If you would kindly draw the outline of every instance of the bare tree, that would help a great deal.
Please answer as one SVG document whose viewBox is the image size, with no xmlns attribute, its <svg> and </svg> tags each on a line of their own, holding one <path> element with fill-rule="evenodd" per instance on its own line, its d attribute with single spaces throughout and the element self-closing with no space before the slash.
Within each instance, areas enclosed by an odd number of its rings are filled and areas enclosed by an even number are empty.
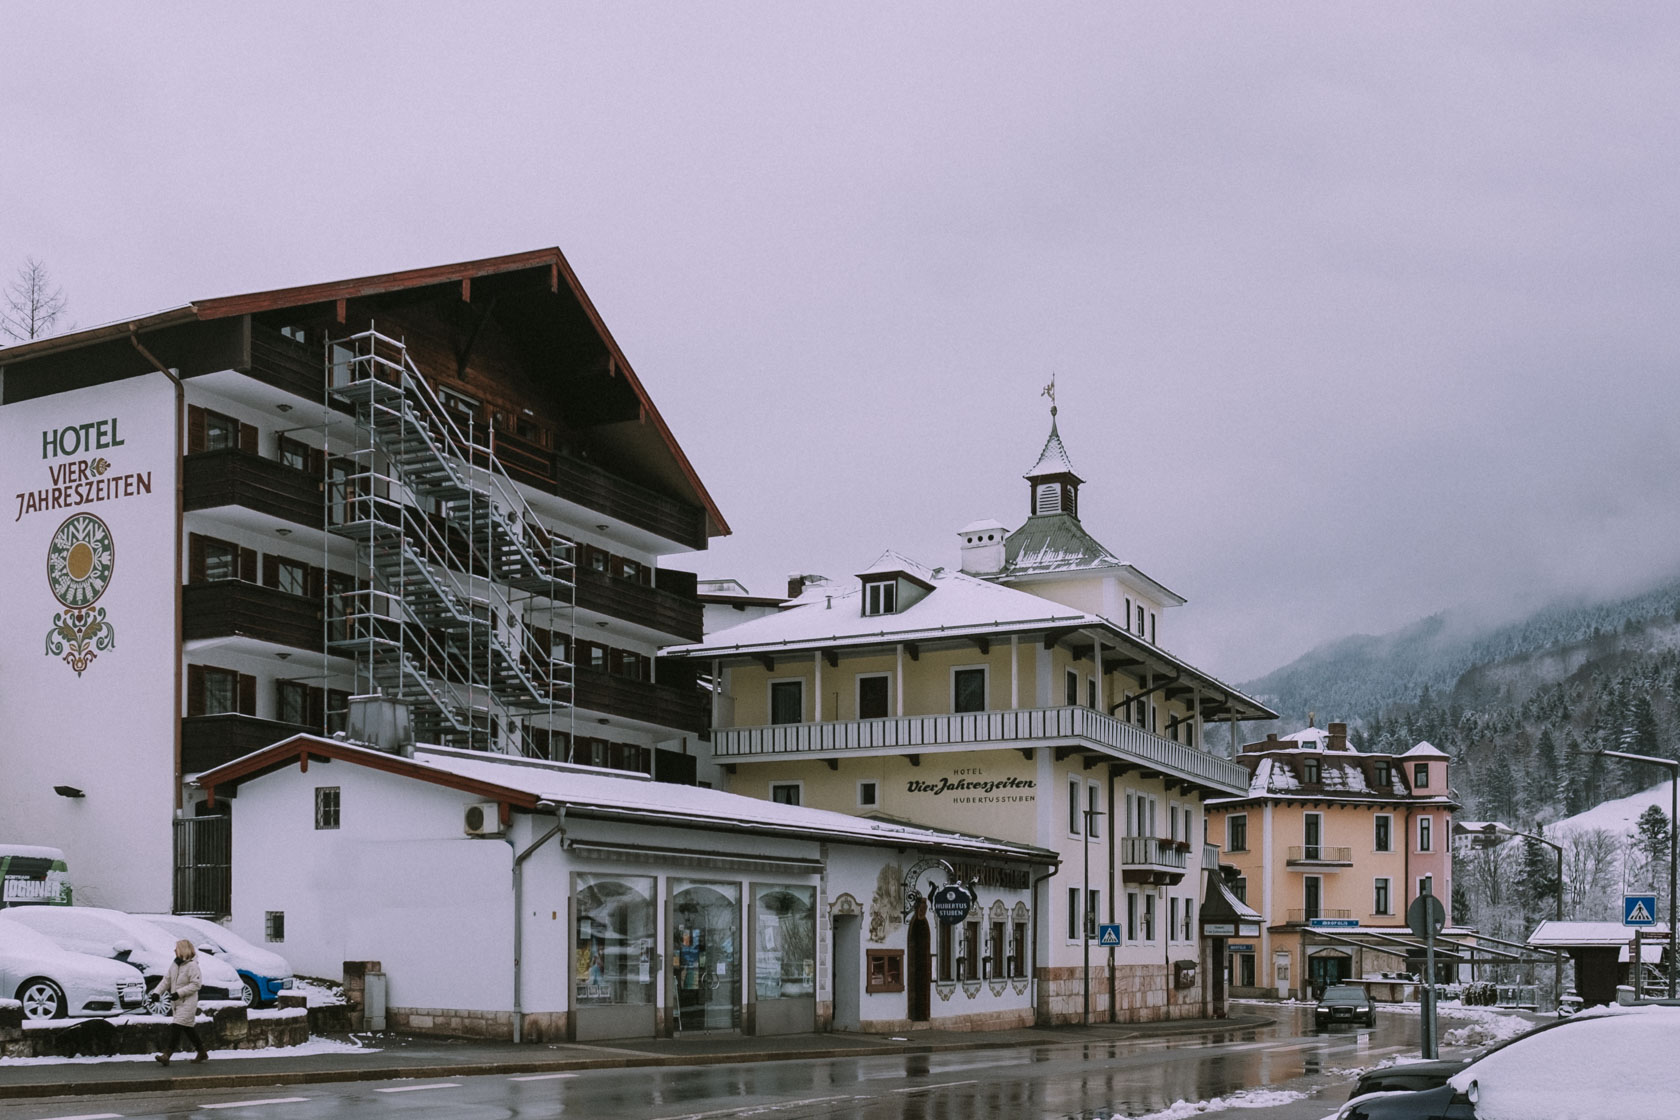
<svg viewBox="0 0 1680 1120">
<path fill-rule="evenodd" d="M 1615 834 L 1605 829 L 1566 830 L 1562 838 L 1565 866 L 1565 916 L 1581 919 L 1593 919 L 1610 913 L 1613 909 L 1619 863 L 1623 855 L 1621 842 Z"/>
<path fill-rule="evenodd" d="M 0 331 L 16 341 L 25 342 L 50 334 L 68 304 L 62 289 L 54 285 L 44 263 L 30 256 L 19 269 L 15 278 L 4 290 L 4 305 L 0 307 Z"/>
</svg>

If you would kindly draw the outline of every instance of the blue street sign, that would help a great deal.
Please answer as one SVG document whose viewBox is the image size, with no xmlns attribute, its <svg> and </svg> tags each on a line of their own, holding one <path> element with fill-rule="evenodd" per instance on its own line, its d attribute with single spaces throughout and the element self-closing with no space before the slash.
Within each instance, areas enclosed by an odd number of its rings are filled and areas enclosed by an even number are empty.
<svg viewBox="0 0 1680 1120">
<path fill-rule="evenodd" d="M 1359 924 L 1358 919 L 1346 918 L 1315 918 L 1309 920 L 1309 927 L 1320 929 L 1347 929 L 1358 928 Z"/>
<path fill-rule="evenodd" d="M 1098 942 L 1100 946 L 1119 946 L 1121 943 L 1120 928 L 1119 924 L 1103 924 L 1098 927 L 1099 931 Z"/>
<path fill-rule="evenodd" d="M 1250 943 L 1233 943 L 1228 943 L 1228 950 L 1231 952 L 1241 952 L 1248 953 L 1254 951 L 1254 945 Z"/>
<path fill-rule="evenodd" d="M 1626 926 L 1651 926 L 1656 924 L 1657 895 L 1653 894 L 1623 895 L 1623 916 L 1622 923 Z"/>
</svg>

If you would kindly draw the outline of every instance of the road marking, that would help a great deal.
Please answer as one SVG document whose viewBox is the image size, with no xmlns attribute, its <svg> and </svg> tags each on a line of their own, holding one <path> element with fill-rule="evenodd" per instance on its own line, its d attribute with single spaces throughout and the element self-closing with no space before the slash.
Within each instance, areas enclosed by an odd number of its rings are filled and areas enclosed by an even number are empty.
<svg viewBox="0 0 1680 1120">
<path fill-rule="evenodd" d="M 448 1082 L 420 1085 L 392 1087 L 375 1089 L 374 1092 L 385 1093 L 396 1093 L 431 1090 L 444 1088 L 459 1087 L 459 1083 Z"/>
<path fill-rule="evenodd" d="M 534 1075 L 514 1076 L 509 1079 L 513 1081 L 523 1082 L 575 1078 L 579 1074 L 571 1072 L 554 1073 Z"/>
<path fill-rule="evenodd" d="M 922 1086 L 904 1088 L 892 1090 L 892 1092 L 901 1094 L 934 1091 L 946 1088 L 967 1085 L 978 1084 L 978 1079 L 971 1079 L 962 1081 L 933 1084 Z"/>
<path fill-rule="evenodd" d="M 219 1103 L 203 1104 L 196 1107 L 209 1110 L 272 1105 L 288 1103 L 301 1103 L 307 1101 L 311 1098 L 297 1097 L 290 1097 L 286 1098 L 272 1098 Z"/>
<path fill-rule="evenodd" d="M 1275 1047 L 1266 1052 L 1270 1054 L 1275 1054 L 1287 1053 L 1307 1049 L 1316 1049 L 1320 1047 L 1320 1044 L 1315 1042 L 1287 1046 Z"/>
<path fill-rule="evenodd" d="M 730 1116 L 749 1116 L 817 1103 L 823 1103 L 844 1100 L 866 1100 L 870 1098 L 847 1094 L 804 1099 L 783 1101 L 755 1106 L 739 1106 L 703 1112 L 681 1114 L 674 1116 L 659 1118 L 659 1120 L 710 1120 L 714 1118 Z"/>
<path fill-rule="evenodd" d="M 43 1118 L 43 1120 L 122 1120 L 122 1114 L 108 1113 L 98 1114 L 79 1114 L 71 1116 L 64 1116 Z"/>
</svg>

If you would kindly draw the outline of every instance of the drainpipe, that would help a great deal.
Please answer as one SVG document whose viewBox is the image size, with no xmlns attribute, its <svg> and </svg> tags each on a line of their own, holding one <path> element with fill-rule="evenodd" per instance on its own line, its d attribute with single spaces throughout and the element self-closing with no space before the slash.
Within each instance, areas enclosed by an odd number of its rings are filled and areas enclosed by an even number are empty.
<svg viewBox="0 0 1680 1120">
<path fill-rule="evenodd" d="M 517 1044 L 523 1041 L 522 965 L 523 901 L 522 870 L 525 861 L 557 835 L 561 838 L 561 849 L 565 849 L 565 820 L 566 806 L 544 800 L 537 803 L 536 808 L 539 812 L 556 812 L 556 824 L 516 857 L 513 864 L 513 896 L 514 916 L 513 939 L 513 1041 Z"/>
<path fill-rule="evenodd" d="M 1031 957 L 1029 963 L 1029 976 L 1031 988 L 1031 1000 L 1037 1022 L 1039 1010 L 1038 951 L 1041 947 L 1040 924 L 1043 917 L 1039 902 L 1039 886 L 1059 871 L 1060 858 L 1042 875 L 1034 878 L 1031 883 L 1033 944 Z"/>
<path fill-rule="evenodd" d="M 184 466 L 185 406 L 184 387 L 178 375 L 153 355 L 139 339 L 138 324 L 131 322 L 128 327 L 130 343 L 135 350 L 172 383 L 176 398 L 175 422 L 176 446 L 173 547 L 174 567 L 172 575 L 174 640 L 173 671 L 174 709 L 172 716 L 174 775 L 174 807 L 177 812 L 183 808 L 181 739 L 182 701 L 182 639 L 183 635 L 182 564 L 182 539 L 184 528 Z"/>
</svg>

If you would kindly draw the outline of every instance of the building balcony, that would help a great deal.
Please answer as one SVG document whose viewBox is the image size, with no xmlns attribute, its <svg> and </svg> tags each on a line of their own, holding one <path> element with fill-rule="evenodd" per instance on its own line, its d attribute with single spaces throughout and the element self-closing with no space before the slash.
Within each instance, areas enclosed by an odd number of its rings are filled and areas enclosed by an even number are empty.
<svg viewBox="0 0 1680 1120">
<path fill-rule="evenodd" d="M 184 508 L 188 512 L 230 506 L 247 508 L 297 524 L 319 529 L 324 521 L 322 486 L 320 477 L 235 448 L 189 454 L 183 461 Z"/>
<path fill-rule="evenodd" d="M 314 599 L 239 580 L 224 580 L 186 585 L 183 589 L 183 635 L 186 640 L 240 637 L 316 652 L 323 650 L 321 603 Z"/>
<path fill-rule="evenodd" d="M 1287 925 L 1308 925 L 1312 920 L 1324 919 L 1347 920 L 1353 918 L 1353 911 L 1346 909 L 1320 908 L 1291 908 L 1286 911 Z"/>
<path fill-rule="evenodd" d="M 1086 707 L 1061 707 L 731 728 L 713 729 L 713 755 L 718 762 L 762 761 L 858 754 L 901 754 L 945 750 L 971 750 L 1002 746 L 1024 750 L 1044 746 L 1078 751 L 1141 772 L 1144 777 L 1158 776 L 1228 795 L 1240 795 L 1248 789 L 1249 775 L 1240 764 L 1159 736 Z"/>
<path fill-rule="evenodd" d="M 632 679 L 578 666 L 573 669 L 573 695 L 576 708 L 688 732 L 698 735 L 704 732 L 709 721 L 708 696 L 691 685 L 676 685 Z"/>
<path fill-rule="evenodd" d="M 187 774 L 199 773 L 301 733 L 319 733 L 320 729 L 233 713 L 183 717 L 181 731 L 182 772 Z"/>
<path fill-rule="evenodd" d="M 1316 869 L 1346 867 L 1353 866 L 1352 849 L 1348 847 L 1336 847 L 1320 845 L 1289 846 L 1286 851 L 1286 865 L 1291 866 L 1311 867 Z"/>
<path fill-rule="evenodd" d="M 1154 837 L 1132 836 L 1120 839 L 1120 859 L 1123 881 L 1136 884 L 1173 885 L 1182 880 L 1188 869 L 1188 843 Z"/>
<path fill-rule="evenodd" d="M 658 570 L 656 586 L 648 586 L 587 568 L 576 570 L 576 605 L 580 608 L 638 624 L 685 641 L 700 641 L 703 636 L 703 606 L 692 593 L 693 577 L 690 573 Z M 691 593 L 685 596 L 674 589 L 673 581 L 685 575 Z"/>
<path fill-rule="evenodd" d="M 1205 842 L 1202 849 L 1202 870 L 1218 872 L 1222 853 L 1220 846 Z"/>
<path fill-rule="evenodd" d="M 316 403 L 321 402 L 324 394 L 324 362 L 320 348 L 286 337 L 272 327 L 253 321 L 250 330 L 250 364 L 247 372 L 259 381 Z"/>
</svg>

